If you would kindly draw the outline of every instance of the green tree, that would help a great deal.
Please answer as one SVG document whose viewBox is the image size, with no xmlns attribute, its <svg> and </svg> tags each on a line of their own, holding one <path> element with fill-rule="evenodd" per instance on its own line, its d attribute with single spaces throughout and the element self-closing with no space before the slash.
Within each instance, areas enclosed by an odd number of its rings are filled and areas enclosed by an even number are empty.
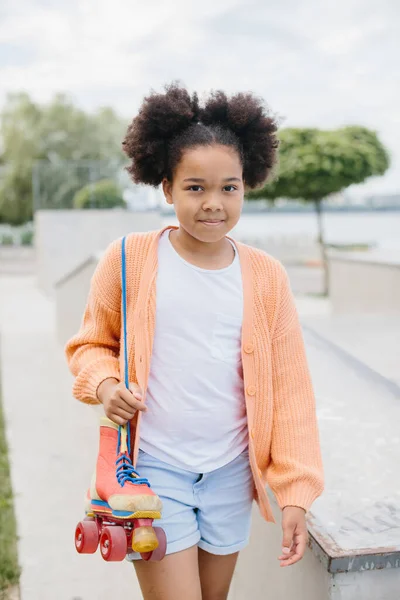
<svg viewBox="0 0 400 600">
<path fill-rule="evenodd" d="M 259 190 L 249 192 L 247 196 L 249 200 L 266 199 L 274 200 L 279 198 L 296 199 L 314 203 L 318 221 L 318 241 L 320 245 L 324 267 L 324 292 L 328 295 L 328 267 L 322 219 L 323 200 L 330 195 L 341 191 L 353 184 L 363 183 L 368 177 L 383 175 L 389 166 L 389 158 L 388 153 L 375 132 L 360 126 L 349 126 L 337 130 L 327 131 L 310 128 L 285 128 L 280 133 L 280 160 L 277 172 L 277 178 Z"/>
<path fill-rule="evenodd" d="M 73 202 L 75 208 L 80 209 L 86 209 L 90 208 L 103 209 L 119 207 L 126 207 L 126 203 L 123 198 L 121 191 L 117 185 L 112 181 L 106 179 L 97 182 L 93 184 L 89 184 L 85 186 L 75 194 Z"/>
<path fill-rule="evenodd" d="M 76 190 L 84 185 L 80 177 L 70 178 L 61 168 L 62 161 L 76 161 L 89 160 L 122 162 L 121 142 L 126 124 L 109 108 L 103 108 L 92 114 L 88 114 L 81 109 L 74 106 L 67 96 L 59 94 L 47 105 L 40 105 L 32 101 L 26 93 L 9 95 L 0 117 L 0 220 L 16 224 L 22 223 L 32 218 L 32 172 L 34 163 L 39 160 L 55 167 L 49 170 L 48 186 L 51 193 L 59 193 L 62 200 L 71 202 Z M 103 173 L 98 178 L 104 177 Z"/>
</svg>

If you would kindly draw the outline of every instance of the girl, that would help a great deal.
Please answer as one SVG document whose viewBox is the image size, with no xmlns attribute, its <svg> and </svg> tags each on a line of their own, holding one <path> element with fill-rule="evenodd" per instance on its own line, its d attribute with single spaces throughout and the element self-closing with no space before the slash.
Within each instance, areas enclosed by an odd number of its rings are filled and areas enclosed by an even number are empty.
<svg viewBox="0 0 400 600">
<path fill-rule="evenodd" d="M 123 383 L 121 311 L 121 240 L 110 245 L 95 272 L 81 330 L 67 345 L 66 354 L 75 379 L 74 394 L 82 402 L 103 404 L 107 417 L 117 424 L 131 423 L 134 439 L 133 460 L 141 477 L 148 479 L 163 503 L 162 523 L 168 539 L 167 555 L 161 563 L 139 561 L 139 555 L 131 555 L 145 600 L 226 600 L 239 551 L 248 544 L 252 499 L 256 499 L 266 521 L 274 521 L 265 488 L 268 482 L 282 511 L 283 541 L 280 566 L 292 565 L 304 556 L 307 538 L 305 512 L 324 489 L 314 399 L 296 308 L 286 273 L 278 261 L 256 249 L 235 242 L 227 236 L 241 216 L 245 189 L 262 186 L 275 164 L 278 145 L 276 123 L 256 96 L 241 93 L 229 98 L 222 92 L 213 93 L 203 106 L 183 88 L 171 84 L 163 94 L 152 93 L 144 101 L 122 144 L 132 163 L 128 169 L 135 183 L 162 186 L 167 202 L 173 206 L 180 226 L 146 234 L 132 234 L 126 238 L 128 365 L 131 383 L 128 390 Z"/>
</svg>

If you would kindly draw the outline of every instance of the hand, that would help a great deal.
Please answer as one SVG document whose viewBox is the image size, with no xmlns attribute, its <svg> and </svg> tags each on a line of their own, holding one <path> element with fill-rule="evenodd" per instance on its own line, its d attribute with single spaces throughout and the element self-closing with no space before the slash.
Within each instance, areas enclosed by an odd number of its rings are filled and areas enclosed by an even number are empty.
<svg viewBox="0 0 400 600">
<path fill-rule="evenodd" d="M 305 516 L 305 511 L 301 508 L 292 506 L 288 506 L 283 509 L 282 520 L 283 537 L 282 554 L 279 558 L 281 568 L 295 564 L 303 558 L 308 540 L 308 534 Z"/>
<path fill-rule="evenodd" d="M 118 425 L 124 425 L 133 418 L 137 411 L 147 411 L 147 408 L 143 402 L 142 393 L 138 385 L 134 383 L 129 383 L 129 391 L 123 383 L 113 378 L 108 378 L 101 383 L 97 391 L 97 397 L 103 405 L 107 417 Z"/>
</svg>

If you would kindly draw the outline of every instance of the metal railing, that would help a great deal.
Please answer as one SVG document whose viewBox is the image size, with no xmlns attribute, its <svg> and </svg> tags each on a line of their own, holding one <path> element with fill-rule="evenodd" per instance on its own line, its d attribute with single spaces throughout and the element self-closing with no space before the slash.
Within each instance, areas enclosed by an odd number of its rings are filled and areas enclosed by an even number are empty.
<svg viewBox="0 0 400 600">
<path fill-rule="evenodd" d="M 151 210 L 159 207 L 160 193 L 156 190 L 147 187 L 134 185 L 125 169 L 125 165 L 117 161 L 93 160 L 83 160 L 75 161 L 69 160 L 53 162 L 48 160 L 38 160 L 33 164 L 32 177 L 33 211 L 47 209 L 74 209 L 74 198 L 77 192 L 87 185 L 103 180 L 111 180 L 117 184 L 130 210 Z"/>
</svg>

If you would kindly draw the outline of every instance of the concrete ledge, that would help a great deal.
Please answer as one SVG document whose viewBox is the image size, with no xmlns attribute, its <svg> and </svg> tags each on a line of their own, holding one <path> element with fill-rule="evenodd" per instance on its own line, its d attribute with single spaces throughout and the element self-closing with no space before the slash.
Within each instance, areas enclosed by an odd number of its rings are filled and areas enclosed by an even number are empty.
<svg viewBox="0 0 400 600">
<path fill-rule="evenodd" d="M 372 250 L 368 250 L 364 252 L 340 252 L 330 251 L 330 259 L 341 262 L 354 263 L 360 263 L 364 264 L 394 267 L 400 267 L 400 255 L 393 250 L 386 250 L 374 249 Z"/>
<path fill-rule="evenodd" d="M 58 341 L 63 345 L 78 331 L 84 312 L 90 288 L 91 279 L 95 270 L 102 253 L 98 252 L 91 255 L 74 267 L 55 283 L 54 288 L 55 307 L 56 333 Z"/>
<path fill-rule="evenodd" d="M 97 264 L 101 257 L 103 253 L 99 252 L 100 253 L 94 253 L 90 256 L 74 267 L 55 283 L 54 287 L 57 289 L 61 289 L 66 284 L 71 281 L 74 277 L 78 276 L 80 272 L 86 268 L 91 264 Z"/>
<path fill-rule="evenodd" d="M 400 399 L 400 385 L 396 382 L 384 375 L 364 361 L 353 354 L 338 343 L 316 331 L 311 325 L 304 324 L 303 329 L 316 339 L 330 347 L 333 351 L 345 361 L 347 365 L 358 371 L 370 380 L 373 380 L 375 384 L 385 387 L 389 393 L 395 397 Z M 336 319 L 330 319 L 330 326 L 337 329 L 341 326 Z M 318 324 L 320 328 L 324 329 L 324 324 L 322 320 Z M 353 327 L 353 335 L 356 335 L 354 329 L 354 323 L 352 323 Z M 351 326 L 349 333 L 351 337 Z M 368 321 L 363 321 L 367 325 Z M 330 329 L 328 325 L 328 333 Z M 368 336 L 368 329 L 366 333 Z"/>
<path fill-rule="evenodd" d="M 110 242 L 131 232 L 142 232 L 161 228 L 162 220 L 159 212 L 151 212 L 141 213 L 115 209 L 113 210 L 40 210 L 35 213 L 35 239 L 37 276 L 39 286 L 49 297 L 53 295 L 53 286 L 58 280 L 93 253 L 106 248 Z"/>
<path fill-rule="evenodd" d="M 330 294 L 334 313 L 340 314 L 365 313 L 400 313 L 400 254 L 395 252 L 372 250 L 374 251 L 350 253 L 329 252 L 329 261 Z"/>
<path fill-rule="evenodd" d="M 311 513 L 308 518 L 308 527 L 310 536 L 309 545 L 311 550 L 318 558 L 325 568 L 331 574 L 357 572 L 395 568 L 400 568 L 400 546 L 396 548 L 366 548 L 351 552 L 345 551 L 338 546 L 332 538 L 324 532 L 324 528 Z"/>
</svg>

